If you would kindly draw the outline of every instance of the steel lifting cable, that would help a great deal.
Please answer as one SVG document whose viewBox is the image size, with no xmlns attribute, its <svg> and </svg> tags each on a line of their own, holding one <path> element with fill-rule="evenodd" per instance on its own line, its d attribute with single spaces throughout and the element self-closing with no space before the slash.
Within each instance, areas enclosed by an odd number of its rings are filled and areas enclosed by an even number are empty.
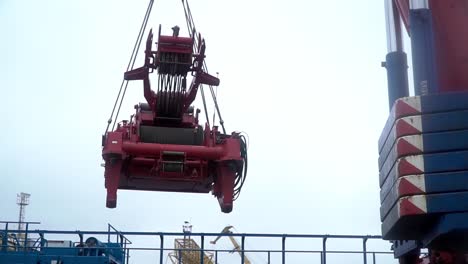
<svg viewBox="0 0 468 264">
<path fill-rule="evenodd" d="M 211 85 L 209 86 L 211 93 L 212 97 L 215 105 L 216 111 L 218 115 L 220 121 L 219 121 L 221 126 L 223 130 L 223 133 L 226 134 L 226 131 L 224 125 L 224 120 L 222 119 L 218 103 L 217 102 L 217 98 L 214 92 L 214 90 L 212 86 Z M 207 72 L 208 72 L 207 67 L 205 67 L 206 71 Z"/>
<path fill-rule="evenodd" d="M 244 165 L 241 171 L 238 171 L 235 183 L 235 187 L 233 200 L 236 200 L 239 196 L 242 188 L 245 182 L 247 174 L 248 162 L 247 152 L 248 144 L 245 135 L 240 135 L 241 145 L 241 156 L 244 162 Z M 188 0 L 181 0 L 183 5 L 187 24 L 188 29 L 194 39 L 196 46 L 197 44 L 197 40 L 194 36 L 196 32 L 195 25 L 193 19 L 188 2 Z M 218 114 L 223 131 L 224 134 L 227 134 L 224 126 L 224 122 L 221 115 L 215 92 L 212 86 L 210 85 L 210 89 L 215 106 L 217 114 Z M 207 113 L 206 103 L 202 87 L 201 85 L 202 97 L 205 110 L 205 113 Z M 204 60 L 202 68 L 205 72 L 208 72 L 208 69 Z M 207 114 L 207 121 L 209 125 L 209 118 Z"/>
<path fill-rule="evenodd" d="M 133 58 L 133 63 L 132 61 L 131 66 L 127 71 L 133 69 L 138 53 L 143 36 L 147 25 L 154 1 L 155 0 L 150 0 L 149 4 L 148 5 L 147 13 L 145 15 L 142 25 L 140 29 L 139 37 L 137 39 L 136 48 Z M 127 90 L 128 85 L 128 81 L 126 81 L 126 82 L 123 94 L 120 101 L 119 105 L 113 125 L 112 130 L 114 130 L 115 126 L 123 101 L 125 95 Z"/>
<path fill-rule="evenodd" d="M 154 2 L 154 0 L 150 0 L 139 32 L 127 67 L 127 71 L 133 69 L 140 46 L 146 27 Z M 115 111 L 117 104 L 119 104 L 112 128 L 114 131 L 115 126 L 121 107 L 128 85 L 128 81 L 123 79 L 116 99 L 106 128 L 105 133 L 107 133 L 109 129 L 110 124 L 112 123 Z M 122 89 L 124 90 L 122 94 Z M 120 104 L 119 102 L 120 97 Z"/>
<path fill-rule="evenodd" d="M 223 130 L 223 133 L 226 134 L 226 131 L 224 125 L 224 121 L 222 118 L 221 114 L 217 100 L 217 98 L 214 92 L 213 86 L 209 85 L 210 91 L 212 96 L 216 111 L 218 115 L 220 120 L 220 124 Z M 195 25 L 188 2 L 188 0 L 185 0 L 186 2 L 187 7 L 186 10 L 184 6 L 184 9 L 188 14 L 187 13 L 186 18 L 190 19 L 190 24 L 192 25 L 192 29 L 191 31 L 196 33 L 196 30 Z M 203 61 L 202 69 L 206 72 L 209 72 L 205 61 Z M 183 0 L 182 0 L 183 3 L 185 1 Z"/>
<path fill-rule="evenodd" d="M 191 37 L 193 37 L 194 39 L 195 45 L 198 46 L 197 38 L 195 38 L 196 31 L 196 29 L 193 17 L 188 2 L 188 0 L 182 0 L 183 7 L 189 32 L 191 32 Z M 203 87 L 204 86 L 200 85 L 200 90 L 201 88 L 203 102 L 206 115 L 207 122 L 209 125 L 209 117 L 204 94 Z M 220 123 L 222 127 L 224 135 L 226 132 L 224 125 L 224 122 L 220 115 Z M 205 61 L 203 61 L 202 69 L 206 72 L 208 72 Z M 212 95 L 215 105 L 216 108 L 217 106 L 217 102 L 215 97 L 213 97 L 213 92 Z M 220 113 L 219 108 L 217 108 L 218 116 Z M 210 85 L 209 84 L 210 90 L 213 90 L 212 86 Z"/>
<path fill-rule="evenodd" d="M 193 23 L 193 19 L 187 2 L 187 7 L 184 0 L 181 0 L 184 10 L 187 26 L 189 33 L 190 37 L 194 39 L 194 42 L 195 46 L 198 46 L 197 42 L 197 38 L 195 36 L 196 31 L 195 26 Z M 210 128 L 210 126 L 209 116 L 208 112 L 205 95 L 203 85 L 200 84 L 199 88 L 201 92 L 202 100 L 205 114 L 206 122 Z"/>
<path fill-rule="evenodd" d="M 198 46 L 197 40 L 194 35 L 195 35 L 196 31 L 195 25 L 188 2 L 188 0 L 181 0 L 183 6 L 186 19 L 186 21 L 189 32 L 194 39 L 196 47 L 197 46 Z M 213 86 L 209 85 L 210 90 L 213 100 L 215 106 L 216 112 L 218 115 L 222 129 L 224 134 L 226 134 L 226 131 L 219 107 L 216 96 L 214 91 Z M 200 85 L 200 89 L 202 94 L 202 98 L 207 121 L 208 125 L 209 123 L 209 118 L 207 110 L 205 97 L 203 87 L 204 86 Z M 203 62 L 202 69 L 206 72 L 208 72 L 208 69 L 204 60 Z"/>
<path fill-rule="evenodd" d="M 217 112 L 213 111 L 213 124 L 215 124 L 216 113 Z M 215 93 L 217 97 L 218 90 L 217 86 L 216 89 Z M 219 78 L 218 74 L 217 77 Z"/>
</svg>

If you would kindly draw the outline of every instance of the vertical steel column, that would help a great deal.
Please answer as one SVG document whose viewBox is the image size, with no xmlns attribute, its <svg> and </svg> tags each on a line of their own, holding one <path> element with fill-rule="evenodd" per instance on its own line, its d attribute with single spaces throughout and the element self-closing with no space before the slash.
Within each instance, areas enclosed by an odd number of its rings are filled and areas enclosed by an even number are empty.
<svg viewBox="0 0 468 264">
<path fill-rule="evenodd" d="M 0 250 L 5 251 L 6 251 L 8 243 L 7 239 L 8 235 L 7 231 L 6 230 L 2 232 L 2 249 Z"/>
<path fill-rule="evenodd" d="M 126 262 L 124 263 L 129 264 L 129 256 L 130 258 L 129 253 L 130 249 L 127 248 L 126 251 Z"/>
<path fill-rule="evenodd" d="M 326 236 L 321 239 L 323 239 L 322 244 L 322 264 L 326 264 L 326 244 L 327 238 Z"/>
<path fill-rule="evenodd" d="M 366 246 L 368 238 L 363 238 L 363 258 L 364 264 L 367 264 L 367 244 Z"/>
<path fill-rule="evenodd" d="M 7 251 L 8 245 L 8 221 L 5 225 L 4 236 L 3 234 L 2 241 L 2 251 Z"/>
<path fill-rule="evenodd" d="M 29 223 L 26 223 L 25 235 L 24 236 L 23 248 L 26 252 L 27 246 L 28 233 L 29 229 Z"/>
<path fill-rule="evenodd" d="M 162 235 L 160 235 L 160 264 L 164 263 L 163 262 L 164 252 L 163 253 L 164 245 L 164 236 Z"/>
<path fill-rule="evenodd" d="M 245 256 L 244 249 L 245 251 L 245 237 L 246 236 L 242 235 L 241 240 L 241 264 L 244 264 Z"/>
<path fill-rule="evenodd" d="M 272 252 L 268 251 L 268 264 L 270 264 L 271 258 L 271 254 L 270 253 Z"/>
<path fill-rule="evenodd" d="M 40 241 L 41 251 L 44 247 L 46 242 L 44 238 L 44 234 L 43 233 L 39 233 L 40 239 Z"/>
<path fill-rule="evenodd" d="M 391 110 L 395 101 L 400 98 L 409 96 L 408 79 L 408 69 L 407 56 L 405 52 L 401 51 L 394 51 L 386 55 L 386 61 L 382 63 L 382 66 L 386 68 L 387 72 L 388 97 L 389 105 L 389 109 Z"/>
<path fill-rule="evenodd" d="M 411 41 L 413 65 L 414 84 L 415 94 L 418 95 L 424 95 L 433 94 L 438 92 L 438 83 L 435 53 L 434 32 L 433 33 L 432 14 L 428 6 L 420 4 L 421 5 L 412 4 L 410 11 L 410 19 Z M 410 3 L 417 2 L 415 1 L 410 1 Z"/>
<path fill-rule="evenodd" d="M 201 237 L 201 244 L 200 259 L 200 263 L 203 264 L 204 264 L 204 238 L 205 238 L 203 234 Z"/>
<path fill-rule="evenodd" d="M 389 109 L 391 109 L 395 101 L 400 98 L 409 96 L 408 79 L 408 71 L 407 56 L 403 49 L 402 33 L 399 12 L 393 0 L 385 0 L 387 35 L 387 45 L 388 53 L 386 56 L 386 61 L 382 62 L 382 66 L 386 68 L 387 72 L 388 97 L 389 103 Z"/>
<path fill-rule="evenodd" d="M 374 251 L 373 254 L 373 264 L 376 264 L 376 255 Z"/>
<path fill-rule="evenodd" d="M 286 263 L 285 248 L 285 244 L 286 238 L 284 235 L 282 238 L 282 264 L 285 264 Z"/>
<path fill-rule="evenodd" d="M 218 250 L 216 250 L 215 253 L 215 264 L 218 264 L 217 260 L 218 258 Z"/>
</svg>

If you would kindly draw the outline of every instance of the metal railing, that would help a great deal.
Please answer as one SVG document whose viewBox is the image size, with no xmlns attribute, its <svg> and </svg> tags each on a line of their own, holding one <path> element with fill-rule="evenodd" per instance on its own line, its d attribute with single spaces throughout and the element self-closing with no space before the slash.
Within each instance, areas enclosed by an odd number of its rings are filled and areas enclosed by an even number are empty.
<svg viewBox="0 0 468 264">
<path fill-rule="evenodd" d="M 14 222 L 0 222 L 1 223 L 6 223 L 4 230 L 0 229 L 0 234 L 19 234 L 24 233 L 25 238 L 30 237 L 34 234 L 38 235 L 42 240 L 47 235 L 79 235 L 81 242 L 84 236 L 98 236 L 107 237 L 108 242 L 110 242 L 111 236 L 115 236 L 120 247 L 113 250 L 121 250 L 124 254 L 124 259 L 122 263 L 130 263 L 130 254 L 134 255 L 137 252 L 153 252 L 152 263 L 157 263 L 164 264 L 168 257 L 168 252 L 178 252 L 180 255 L 182 251 L 198 252 L 199 260 L 195 263 L 206 264 L 205 252 L 214 256 L 213 263 L 219 264 L 220 255 L 233 252 L 233 250 L 225 249 L 218 249 L 207 247 L 206 239 L 210 237 L 226 237 L 230 236 L 240 240 L 240 249 L 237 249 L 240 256 L 238 260 L 229 263 L 245 263 L 246 254 L 260 254 L 267 258 L 266 263 L 299 263 L 294 260 L 288 262 L 289 257 L 294 254 L 295 258 L 290 259 L 302 258 L 303 255 L 314 255 L 318 257 L 318 262 L 308 261 L 306 263 L 319 263 L 323 264 L 332 263 L 344 263 L 342 262 L 333 262 L 329 261 L 329 257 L 335 255 L 361 255 L 362 263 L 366 264 L 370 263 L 377 264 L 377 256 L 388 256 L 389 259 L 393 258 L 393 252 L 382 250 L 368 250 L 368 241 L 382 241 L 381 236 L 373 235 L 351 235 L 285 234 L 243 233 L 192 233 L 160 232 L 137 232 L 119 231 L 109 224 L 107 231 L 77 231 L 55 230 L 29 230 L 28 225 L 33 223 L 26 223 L 26 230 L 9 230 L 7 225 Z M 280 248 L 276 249 L 246 249 L 246 240 L 254 240 L 256 239 L 266 239 L 270 241 L 276 241 L 280 242 Z M 361 244 L 359 250 L 329 250 L 330 240 L 353 240 Z M 171 247 L 165 246 L 169 241 L 173 242 L 176 239 L 186 238 L 187 236 L 191 239 L 197 240 L 199 247 L 186 249 L 175 246 Z M 147 237 L 156 238 L 160 246 L 142 247 L 133 244 L 127 237 Z M 297 242 L 297 240 L 306 241 L 302 246 L 309 245 L 313 239 L 315 243 L 320 244 L 319 248 L 313 247 L 302 249 L 287 249 L 288 241 L 292 241 Z M 6 244 L 2 243 L 0 254 L 5 251 Z M 22 250 L 27 250 L 27 246 L 25 242 Z M 188 264 L 183 262 L 179 259 L 180 263 Z M 141 263 L 148 263 L 148 261 L 140 262 Z M 131 262 L 133 264 L 137 264 L 137 262 Z M 393 261 L 390 263 L 397 263 Z"/>
</svg>

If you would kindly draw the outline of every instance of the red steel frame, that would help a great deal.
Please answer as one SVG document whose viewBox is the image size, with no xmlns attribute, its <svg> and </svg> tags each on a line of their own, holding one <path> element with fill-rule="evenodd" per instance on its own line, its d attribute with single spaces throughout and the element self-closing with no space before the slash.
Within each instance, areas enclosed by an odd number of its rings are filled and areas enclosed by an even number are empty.
<svg viewBox="0 0 468 264">
<path fill-rule="evenodd" d="M 228 213 L 232 211 L 235 183 L 236 179 L 243 170 L 243 159 L 241 155 L 241 140 L 237 132 L 230 135 L 221 134 L 216 126 L 211 128 L 205 123 L 203 143 L 200 145 L 164 144 L 142 142 L 139 133 L 140 126 L 169 126 L 173 128 L 189 128 L 198 129 L 198 114 L 189 113 L 189 108 L 196 96 L 200 84 L 204 84 L 217 86 L 220 80 L 202 71 L 205 48 L 204 40 L 199 36 L 199 45 L 197 54 L 192 53 L 194 42 L 194 38 L 179 37 L 177 32 L 172 36 L 162 36 L 159 31 L 157 51 L 152 51 L 153 35 L 150 31 L 146 45 L 145 58 L 145 66 L 125 73 L 125 80 L 143 80 L 144 86 L 144 94 L 151 111 L 142 108 L 141 104 L 135 106 L 136 112 L 129 121 L 123 121 L 119 123 L 115 131 L 108 132 L 103 141 L 102 155 L 105 161 L 105 186 L 107 190 L 106 206 L 111 209 L 116 207 L 118 189 L 158 191 L 201 193 L 211 192 L 218 199 L 222 212 Z M 191 85 L 186 92 L 154 92 L 151 88 L 148 74 L 156 70 L 161 74 L 174 74 L 167 70 L 179 63 L 177 74 L 183 76 L 190 72 L 193 77 Z M 160 114 L 157 109 L 158 100 L 163 100 L 168 98 L 180 104 L 176 108 L 180 114 L 177 122 L 168 124 L 158 118 Z M 179 157 L 178 161 L 184 164 L 179 172 L 164 169 L 169 165 L 170 156 L 175 154 Z M 178 58 L 171 61 L 164 61 L 166 55 Z"/>
</svg>

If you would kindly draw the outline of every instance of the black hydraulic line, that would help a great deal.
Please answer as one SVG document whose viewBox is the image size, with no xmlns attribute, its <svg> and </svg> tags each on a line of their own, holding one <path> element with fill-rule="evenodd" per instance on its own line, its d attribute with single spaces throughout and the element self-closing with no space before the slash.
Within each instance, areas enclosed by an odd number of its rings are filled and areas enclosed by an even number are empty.
<svg viewBox="0 0 468 264">
<path fill-rule="evenodd" d="M 150 0 L 139 32 L 127 67 L 127 71 L 133 68 L 139 49 L 144 32 L 145 31 L 149 16 L 151 12 L 154 0 Z M 113 131 L 118 118 L 118 114 L 119 114 L 123 99 L 125 95 L 128 84 L 127 80 L 123 79 L 116 99 L 107 125 L 105 133 L 109 130 L 109 127 L 112 122 L 117 104 L 118 104 L 119 98 L 121 97 L 120 103 L 115 117 L 114 123 L 112 127 Z M 123 95 L 122 89 L 124 89 Z M 120 96 L 122 94 L 122 97 Z M 125 88 L 124 86 L 125 83 Z"/>
<path fill-rule="evenodd" d="M 234 194 L 234 202 L 239 196 L 242 188 L 246 179 L 248 168 L 247 146 L 247 141 L 244 135 L 240 135 L 241 141 L 241 156 L 244 162 L 242 171 L 238 172 L 238 177 L 236 180 Z M 240 183 L 240 186 L 237 185 Z"/>
</svg>

